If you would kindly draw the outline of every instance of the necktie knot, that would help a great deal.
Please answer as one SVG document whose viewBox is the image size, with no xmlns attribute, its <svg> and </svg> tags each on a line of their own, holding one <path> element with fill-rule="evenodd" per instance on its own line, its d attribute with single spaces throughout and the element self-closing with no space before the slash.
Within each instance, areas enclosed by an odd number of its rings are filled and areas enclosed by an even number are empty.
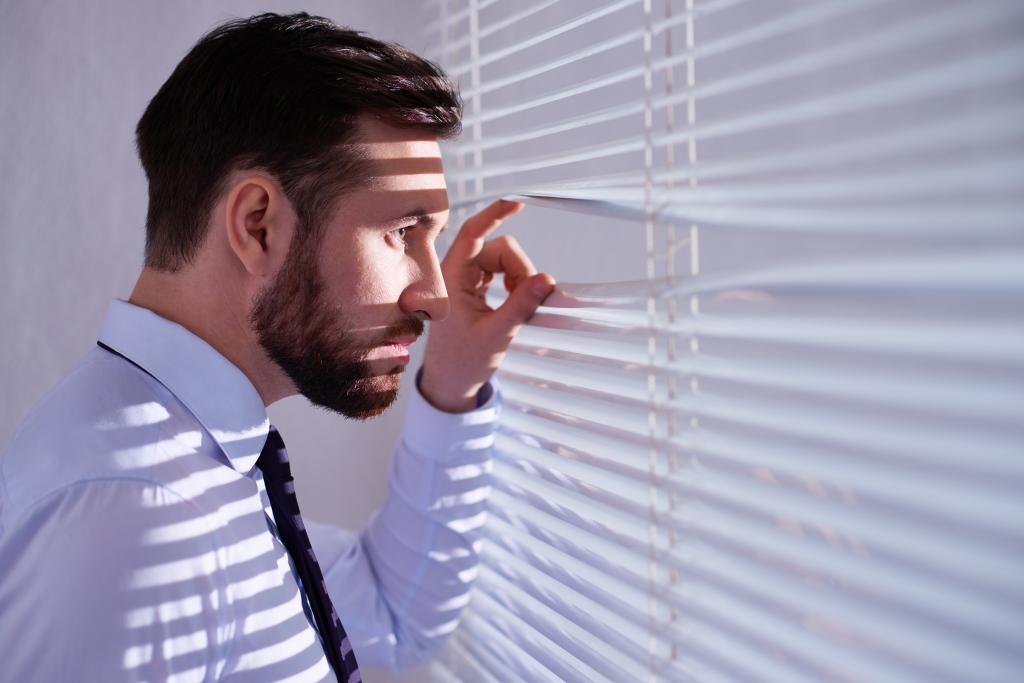
<svg viewBox="0 0 1024 683">
<path fill-rule="evenodd" d="M 276 427 L 271 425 L 263 448 L 257 462 L 257 466 L 262 472 L 265 480 L 272 481 L 288 481 L 292 479 L 288 454 L 282 437 Z"/>
</svg>

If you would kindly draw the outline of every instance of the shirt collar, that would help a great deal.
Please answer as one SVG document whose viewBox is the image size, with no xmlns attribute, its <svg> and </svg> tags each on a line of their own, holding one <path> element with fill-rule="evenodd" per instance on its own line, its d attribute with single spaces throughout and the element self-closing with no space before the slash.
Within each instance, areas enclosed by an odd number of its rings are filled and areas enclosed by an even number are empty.
<svg viewBox="0 0 1024 683">
<path fill-rule="evenodd" d="M 213 438 L 236 471 L 247 476 L 252 472 L 268 434 L 269 420 L 262 400 L 252 383 L 241 370 L 203 340 L 185 328 L 146 309 L 121 300 L 113 300 L 110 305 L 98 339 L 142 368 L 154 377 L 189 409 Z"/>
</svg>

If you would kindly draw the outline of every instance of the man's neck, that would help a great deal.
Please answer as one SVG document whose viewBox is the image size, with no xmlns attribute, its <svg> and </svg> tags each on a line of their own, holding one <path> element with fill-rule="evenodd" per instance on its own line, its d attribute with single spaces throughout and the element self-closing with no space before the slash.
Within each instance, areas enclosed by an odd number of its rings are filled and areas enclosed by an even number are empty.
<svg viewBox="0 0 1024 683">
<path fill-rule="evenodd" d="M 250 380 L 263 400 L 265 406 L 294 393 L 280 371 L 262 353 L 247 317 L 244 294 L 237 301 L 227 298 L 224 282 L 204 285 L 202 277 L 197 274 L 168 273 L 145 268 L 140 275 L 128 301 L 134 305 L 145 308 L 168 320 L 177 323 L 205 341 L 242 371 Z"/>
</svg>

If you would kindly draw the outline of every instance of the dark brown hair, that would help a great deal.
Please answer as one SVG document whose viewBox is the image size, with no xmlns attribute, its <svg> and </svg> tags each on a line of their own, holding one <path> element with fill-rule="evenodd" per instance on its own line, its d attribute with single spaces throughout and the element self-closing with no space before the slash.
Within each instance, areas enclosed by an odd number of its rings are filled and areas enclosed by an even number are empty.
<svg viewBox="0 0 1024 683">
<path fill-rule="evenodd" d="M 395 127 L 421 129 L 440 139 L 455 137 L 461 130 L 462 103 L 457 90 L 437 66 L 396 44 L 385 43 L 309 14 L 278 15 L 270 13 L 227 22 L 206 34 L 181 61 L 147 107 L 136 128 L 137 151 L 149 182 L 149 204 L 146 225 L 145 266 L 173 272 L 192 261 L 204 240 L 210 213 L 232 169 L 260 168 L 277 178 L 307 233 L 316 233 L 339 196 L 359 185 L 362 175 L 360 161 L 344 147 L 355 140 L 358 116 L 368 113 Z"/>
</svg>

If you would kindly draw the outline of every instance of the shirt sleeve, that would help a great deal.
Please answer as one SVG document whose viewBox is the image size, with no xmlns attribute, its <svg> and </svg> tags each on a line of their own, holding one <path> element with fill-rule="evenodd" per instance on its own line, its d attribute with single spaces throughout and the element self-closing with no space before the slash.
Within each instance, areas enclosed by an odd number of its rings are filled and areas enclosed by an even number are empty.
<svg viewBox="0 0 1024 683">
<path fill-rule="evenodd" d="M 433 408 L 417 390 L 410 400 L 404 432 L 392 460 L 389 496 L 359 536 L 335 527 L 309 521 L 306 525 L 322 566 L 330 595 L 346 630 L 361 666 L 401 671 L 428 659 L 455 629 L 477 571 L 480 548 L 480 531 L 486 516 L 486 502 L 490 489 L 491 453 L 500 405 L 500 394 L 490 383 L 481 391 L 482 405 L 469 413 L 451 414 Z"/>
<path fill-rule="evenodd" d="M 116 681 L 215 680 L 224 661 L 225 633 L 231 618 L 224 571 L 216 560 L 217 538 L 195 506 L 158 484 L 144 481 L 99 479 L 80 482 L 58 490 L 33 505 L 5 535 L 0 551 L 0 644 L 0 681 Z"/>
</svg>

